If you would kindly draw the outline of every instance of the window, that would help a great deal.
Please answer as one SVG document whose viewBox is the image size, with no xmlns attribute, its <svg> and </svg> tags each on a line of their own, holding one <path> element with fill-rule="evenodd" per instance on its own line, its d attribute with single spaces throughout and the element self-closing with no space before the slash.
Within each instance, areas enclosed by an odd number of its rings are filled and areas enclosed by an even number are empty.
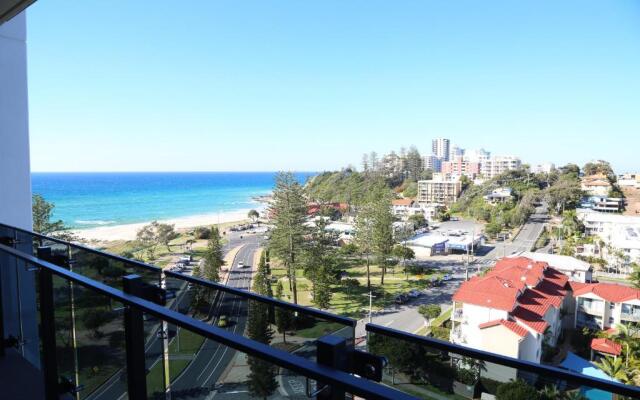
<svg viewBox="0 0 640 400">
<path fill-rule="evenodd" d="M 614 318 L 613 317 L 609 317 L 609 325 L 613 325 L 615 322 Z"/>
</svg>

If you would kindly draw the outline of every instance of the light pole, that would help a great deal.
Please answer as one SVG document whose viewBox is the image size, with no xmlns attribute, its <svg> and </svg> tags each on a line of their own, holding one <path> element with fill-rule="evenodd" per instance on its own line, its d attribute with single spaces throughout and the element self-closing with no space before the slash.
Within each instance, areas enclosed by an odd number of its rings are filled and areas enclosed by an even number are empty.
<svg viewBox="0 0 640 400">
<path fill-rule="evenodd" d="M 369 311 L 368 315 L 369 323 L 372 323 L 372 299 L 376 296 L 373 296 L 372 291 L 369 291 L 369 294 L 364 294 L 364 296 L 368 296 L 369 298 Z"/>
</svg>

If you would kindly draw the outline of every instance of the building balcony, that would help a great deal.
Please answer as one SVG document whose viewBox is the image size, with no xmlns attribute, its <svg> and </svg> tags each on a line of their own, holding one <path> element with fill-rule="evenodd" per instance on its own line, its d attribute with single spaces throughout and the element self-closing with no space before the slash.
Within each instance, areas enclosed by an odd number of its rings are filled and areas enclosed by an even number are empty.
<svg viewBox="0 0 640 400">
<path fill-rule="evenodd" d="M 640 388 L 592 378 L 567 371 L 527 362 L 373 324 L 366 324 L 366 347 L 356 347 L 355 320 L 311 308 L 295 305 L 195 277 L 162 270 L 153 266 L 0 224 L 0 272 L 3 288 L 20 285 L 22 291 L 2 291 L 2 348 L 11 347 L 0 358 L 0 384 L 11 389 L 1 397 L 56 400 L 63 398 L 96 400 L 127 398 L 133 400 L 183 398 L 191 399 L 268 397 L 272 399 L 289 398 L 315 398 L 416 399 L 414 386 L 409 394 L 401 378 L 406 370 L 426 371 L 416 385 L 425 387 L 450 382 L 441 389 L 450 394 L 457 378 L 454 360 L 461 360 L 470 365 L 484 365 L 479 373 L 494 380 L 496 368 L 513 370 L 564 389 L 587 386 L 623 396 L 640 397 Z M 291 322 L 285 330 L 287 339 L 274 323 L 276 315 L 287 315 Z M 260 339 L 252 336 L 250 323 L 275 332 Z M 465 339 L 457 329 L 453 331 L 452 338 Z M 19 271 L 20 282 L 9 281 Z M 398 354 L 418 355 L 408 360 Z M 36 357 L 26 361 L 32 349 Z"/>
<path fill-rule="evenodd" d="M 636 322 L 640 322 L 640 311 L 635 311 L 637 312 L 622 312 L 621 315 L 621 319 L 623 320 Z"/>
<path fill-rule="evenodd" d="M 584 313 L 597 316 L 602 316 L 604 313 L 604 306 L 588 306 L 580 304 L 578 306 L 578 310 Z"/>
</svg>

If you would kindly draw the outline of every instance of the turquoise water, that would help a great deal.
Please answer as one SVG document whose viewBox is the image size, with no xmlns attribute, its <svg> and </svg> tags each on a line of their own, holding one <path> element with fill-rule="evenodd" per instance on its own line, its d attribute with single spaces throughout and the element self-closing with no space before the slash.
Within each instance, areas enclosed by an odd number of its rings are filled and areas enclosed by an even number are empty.
<svg viewBox="0 0 640 400">
<path fill-rule="evenodd" d="M 275 173 L 271 172 L 249 173 L 240 172 L 234 173 L 206 172 L 201 173 L 32 173 L 32 189 L 34 194 L 41 194 L 46 200 L 55 203 L 54 218 L 61 219 L 69 226 L 76 228 L 87 228 L 183 217 L 197 215 L 236 211 L 257 208 L 260 204 L 252 200 L 253 196 L 269 194 L 273 188 Z M 296 178 L 303 182 L 314 173 L 297 173 Z"/>
</svg>

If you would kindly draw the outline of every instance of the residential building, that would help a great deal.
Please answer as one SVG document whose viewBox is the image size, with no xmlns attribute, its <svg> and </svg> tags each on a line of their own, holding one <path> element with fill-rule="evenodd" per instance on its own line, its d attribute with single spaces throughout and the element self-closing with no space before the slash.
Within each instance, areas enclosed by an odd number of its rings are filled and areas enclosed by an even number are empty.
<svg viewBox="0 0 640 400">
<path fill-rule="evenodd" d="M 605 246 L 601 249 L 602 253 L 602 257 L 611 263 L 618 264 L 622 261 L 626 265 L 621 272 L 626 273 L 630 272 L 628 264 L 632 262 L 640 262 L 640 217 L 598 212 L 588 209 L 577 209 L 577 217 L 584 225 L 586 234 L 592 236 L 596 236 L 604 242 Z M 623 260 L 615 259 L 622 254 Z"/>
<path fill-rule="evenodd" d="M 624 174 L 619 176 L 617 180 L 618 186 L 623 187 L 640 188 L 640 173 L 626 173 Z"/>
<path fill-rule="evenodd" d="M 545 262 L 536 261 L 525 257 L 502 258 L 483 276 L 474 277 L 463 283 L 453 297 L 452 327 L 450 340 L 454 343 L 529 361 L 539 363 L 542 355 L 542 342 L 555 346 L 562 330 L 562 311 L 566 306 L 568 277 Z"/>
<path fill-rule="evenodd" d="M 600 212 L 611 212 L 618 213 L 624 210 L 624 198 L 615 198 L 604 196 L 593 195 L 588 197 L 582 198 L 580 206 L 581 208 L 590 209 Z"/>
<path fill-rule="evenodd" d="M 425 170 L 428 169 L 432 170 L 434 172 L 439 172 L 441 171 L 442 159 L 434 155 L 423 156 L 423 166 Z"/>
<path fill-rule="evenodd" d="M 585 192 L 590 195 L 597 196 L 607 196 L 611 188 L 611 185 L 607 177 L 601 174 L 583 177 L 581 180 L 581 189 Z"/>
<path fill-rule="evenodd" d="M 448 160 L 446 161 L 451 161 L 457 158 L 458 157 L 462 158 L 464 154 L 465 150 L 454 144 L 451 144 L 449 150 L 448 156 Z"/>
<path fill-rule="evenodd" d="M 543 252 L 533 252 L 523 251 L 509 257 L 525 257 L 538 262 L 545 262 L 551 267 L 561 272 L 567 276 L 570 281 L 585 283 L 591 282 L 593 279 L 593 267 L 588 262 L 580 260 L 574 257 L 555 254 L 551 254 Z"/>
<path fill-rule="evenodd" d="M 575 302 L 575 311 L 574 328 L 580 328 L 585 327 L 593 329 L 605 330 L 614 327 L 618 324 L 640 323 L 640 290 L 635 288 L 611 283 L 584 283 L 571 282 L 570 284 Z"/>
<path fill-rule="evenodd" d="M 394 215 L 401 218 L 405 218 L 411 215 L 423 213 L 422 209 L 416 200 L 411 198 L 404 198 L 400 199 L 396 199 L 392 200 L 392 211 Z"/>
<path fill-rule="evenodd" d="M 460 176 L 466 176 L 472 179 L 480 174 L 480 163 L 474 162 L 464 161 L 462 156 L 455 156 L 448 161 L 442 162 L 441 172 L 450 174 L 454 174 Z"/>
<path fill-rule="evenodd" d="M 481 148 L 482 149 L 466 150 L 463 157 L 464 160 L 470 162 L 475 162 L 481 164 L 485 162 L 490 159 L 491 153 Z"/>
<path fill-rule="evenodd" d="M 502 187 L 493 190 L 492 192 L 484 196 L 483 197 L 485 201 L 491 204 L 496 204 L 503 203 L 513 200 L 512 189 L 507 187 Z"/>
<path fill-rule="evenodd" d="M 457 180 L 431 179 L 433 180 L 424 180 L 418 181 L 418 196 L 417 198 L 419 203 L 433 203 L 437 204 L 448 205 L 456 201 L 461 191 L 461 182 Z"/>
<path fill-rule="evenodd" d="M 481 174 L 486 178 L 492 178 L 510 170 L 514 170 L 520 168 L 522 164 L 520 158 L 513 156 L 495 156 L 481 163 Z"/>
<path fill-rule="evenodd" d="M 534 173 L 547 173 L 547 174 L 551 172 L 555 169 L 555 164 L 553 163 L 541 163 L 543 164 L 538 164 L 531 167 L 531 172 Z"/>
<path fill-rule="evenodd" d="M 445 138 L 437 138 L 432 140 L 432 154 L 444 161 L 449 161 L 450 145 L 450 140 Z"/>
</svg>

